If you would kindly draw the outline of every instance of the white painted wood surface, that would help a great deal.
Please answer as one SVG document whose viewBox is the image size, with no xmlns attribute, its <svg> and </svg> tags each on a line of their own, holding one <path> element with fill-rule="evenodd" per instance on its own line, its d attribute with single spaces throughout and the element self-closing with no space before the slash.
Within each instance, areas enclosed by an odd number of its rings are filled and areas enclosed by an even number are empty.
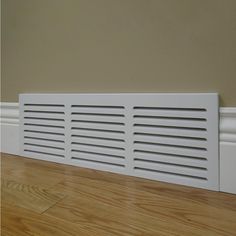
<svg viewBox="0 0 236 236">
<path fill-rule="evenodd" d="M 220 129 L 220 191 L 232 193 L 236 194 L 236 108 L 234 107 L 230 107 L 226 108 L 221 108 L 220 112 L 221 116 Z"/>
<path fill-rule="evenodd" d="M 20 96 L 21 148 L 21 155 L 28 157 L 108 171 L 157 180 L 216 190 L 219 190 L 218 145 L 218 94 L 171 94 L 24 94 Z"/>
<path fill-rule="evenodd" d="M 1 142 L 1 147 L 0 151 L 6 153 L 19 155 L 19 147 L 20 143 L 19 138 L 19 107 L 18 103 L 0 103 L 1 112 L 0 115 L 1 133 L 1 137 L 0 144 Z"/>
</svg>

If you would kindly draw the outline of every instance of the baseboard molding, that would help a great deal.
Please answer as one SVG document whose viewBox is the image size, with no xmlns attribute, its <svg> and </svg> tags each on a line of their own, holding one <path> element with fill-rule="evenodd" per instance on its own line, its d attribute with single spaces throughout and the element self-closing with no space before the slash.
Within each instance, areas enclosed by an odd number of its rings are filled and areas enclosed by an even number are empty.
<svg viewBox="0 0 236 236">
<path fill-rule="evenodd" d="M 220 151 L 220 191 L 225 192 L 232 193 L 236 194 L 236 173 L 235 169 L 236 165 L 236 108 L 234 107 L 232 108 L 221 108 L 220 111 Z"/>
<path fill-rule="evenodd" d="M 220 111 L 220 191 L 231 193 L 236 193 L 236 173 L 235 169 L 236 165 L 236 106 L 231 108 L 221 108 Z M 6 153 L 20 155 L 19 140 L 19 103 L 0 103 L 1 111 L 1 118 L 0 122 L 1 126 L 1 147 L 0 151 Z"/>
<path fill-rule="evenodd" d="M 232 143 L 236 144 L 236 107 L 228 107 L 226 108 L 221 108 L 220 111 L 220 141 L 223 142 L 228 143 Z"/>
<path fill-rule="evenodd" d="M 0 121 L 1 127 L 1 144 L 0 151 L 6 153 L 19 155 L 19 142 L 19 104 L 17 103 L 0 103 L 1 113 L 1 117 Z"/>
</svg>

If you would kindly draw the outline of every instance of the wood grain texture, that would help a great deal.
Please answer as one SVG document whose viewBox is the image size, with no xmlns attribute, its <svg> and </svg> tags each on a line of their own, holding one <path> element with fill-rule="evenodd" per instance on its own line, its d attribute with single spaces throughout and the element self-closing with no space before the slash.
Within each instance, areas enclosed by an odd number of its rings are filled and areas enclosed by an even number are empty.
<svg viewBox="0 0 236 236">
<path fill-rule="evenodd" d="M 28 209 L 29 209 L 38 213 L 41 213 L 45 211 L 50 207 L 55 204 L 65 196 L 63 194 L 52 192 L 54 191 L 44 189 L 38 186 L 21 183 L 13 181 L 10 181 L 3 179 L 2 184 L 2 200 L 3 202 L 7 202 L 12 205 L 22 207 Z"/>
<path fill-rule="evenodd" d="M 222 193 L 153 181 L 110 173 L 52 163 L 3 154 L 2 159 L 2 235 L 77 235 L 129 236 L 144 235 L 162 236 L 176 235 L 187 236 L 191 235 L 202 236 L 208 235 L 229 236 L 236 235 L 236 195 Z"/>
<path fill-rule="evenodd" d="M 167 227 L 172 234 L 178 232 L 179 235 L 188 235 L 188 227 L 192 228 L 191 232 L 200 232 L 196 235 L 209 235 L 213 232 L 217 235 L 232 235 L 235 233 L 236 213 L 228 209 L 221 209 L 198 202 L 188 201 L 185 199 L 176 199 L 174 195 L 165 197 L 150 193 L 137 189 L 131 189 L 126 186 L 118 185 L 94 180 L 76 179 L 76 183 L 70 182 L 63 182 L 55 186 L 55 190 L 67 193 L 68 195 L 76 197 L 79 196 L 77 202 L 72 209 L 76 210 L 78 205 L 81 212 L 81 202 L 83 198 L 90 200 L 90 204 L 94 199 L 97 203 L 93 205 L 105 204 L 109 208 L 114 207 L 123 212 L 130 212 L 137 217 L 138 213 L 145 215 L 146 223 L 143 222 L 143 225 L 150 225 L 152 221 L 150 218 L 155 219 L 154 224 L 150 227 L 158 232 L 161 228 L 166 229 Z M 47 214 L 51 213 L 53 215 L 58 214 L 53 211 L 61 204 L 59 203 L 56 207 L 50 209 L 45 213 Z M 68 198 L 61 202 L 62 203 L 69 202 Z M 72 217 L 67 218 L 72 220 Z M 228 229 L 225 232 L 224 228 Z M 86 207 L 84 211 L 86 214 Z M 117 210 L 112 211 L 116 212 Z"/>
<path fill-rule="evenodd" d="M 49 236 L 47 235 L 54 236 L 76 236 L 80 235 L 89 236 L 90 234 L 79 227 L 79 225 L 73 224 L 69 222 L 53 217 L 46 216 L 42 214 L 38 214 L 32 211 L 25 209 L 21 207 L 13 206 L 4 203 L 2 209 L 2 235 L 4 236 L 8 235 L 15 236 L 27 236 L 31 235 L 38 236 Z"/>
</svg>

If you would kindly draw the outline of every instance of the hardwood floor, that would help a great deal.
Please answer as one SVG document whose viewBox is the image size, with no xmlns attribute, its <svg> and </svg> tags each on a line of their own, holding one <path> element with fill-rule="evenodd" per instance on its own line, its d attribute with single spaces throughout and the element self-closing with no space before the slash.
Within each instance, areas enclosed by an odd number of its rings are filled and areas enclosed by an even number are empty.
<svg viewBox="0 0 236 236">
<path fill-rule="evenodd" d="M 148 180 L 104 172 L 24 158 L 6 154 L 2 154 L 1 161 L 1 179 L 2 183 L 1 190 L 1 236 L 23 236 L 27 235 L 42 236 L 66 236 L 70 235 L 81 236 L 111 236 L 115 235 L 124 236 L 142 235 L 147 236 L 167 236 L 171 235 L 189 236 L 196 235 L 207 236 L 216 235 L 221 236 L 226 235 L 231 236 L 236 235 L 236 195 L 209 191 Z"/>
</svg>

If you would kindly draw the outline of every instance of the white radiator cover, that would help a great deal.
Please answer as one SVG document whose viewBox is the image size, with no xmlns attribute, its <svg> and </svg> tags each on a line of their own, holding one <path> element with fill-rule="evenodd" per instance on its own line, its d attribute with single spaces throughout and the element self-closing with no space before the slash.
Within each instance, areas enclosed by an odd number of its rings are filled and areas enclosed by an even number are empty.
<svg viewBox="0 0 236 236">
<path fill-rule="evenodd" d="M 140 94 L 134 94 L 20 94 L 20 117 L 21 155 L 27 157 L 107 171 L 173 183 L 186 185 L 214 190 L 219 190 L 218 126 L 218 95 L 213 93 L 189 94 Z"/>
</svg>

